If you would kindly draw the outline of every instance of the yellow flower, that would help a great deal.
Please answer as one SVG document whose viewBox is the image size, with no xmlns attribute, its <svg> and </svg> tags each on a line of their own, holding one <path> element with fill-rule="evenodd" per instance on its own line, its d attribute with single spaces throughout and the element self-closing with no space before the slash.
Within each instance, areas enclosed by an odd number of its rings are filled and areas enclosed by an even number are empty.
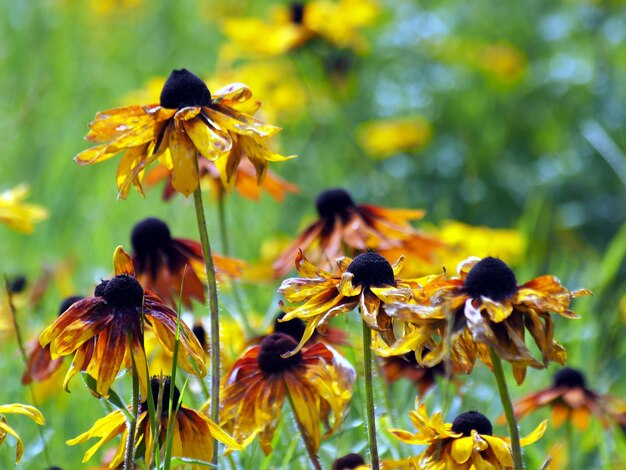
<svg viewBox="0 0 626 470">
<path fill-rule="evenodd" d="M 359 128 L 357 134 L 360 145 L 372 157 L 378 159 L 385 159 L 399 152 L 420 149 L 424 147 L 430 140 L 432 136 L 432 125 L 422 117 L 416 116 L 415 117 L 403 118 L 383 119 L 362 124 Z"/>
<path fill-rule="evenodd" d="M 341 0 L 335 1 L 315 0 L 304 3 L 296 2 L 285 8 L 275 8 L 269 22 L 254 18 L 237 18 L 225 20 L 223 27 L 224 32 L 231 42 L 227 44 L 222 53 L 225 57 L 233 59 L 245 55 L 258 54 L 270 56 L 281 55 L 315 38 L 322 38 L 338 48 L 351 48 L 360 53 L 368 48 L 367 42 L 360 32 L 362 28 L 372 24 L 378 14 L 378 5 L 370 0 Z"/>
<path fill-rule="evenodd" d="M 264 123 L 246 112 L 256 112 L 261 103 L 251 102 L 252 92 L 245 84 L 234 83 L 217 91 L 212 95 L 203 81 L 185 69 L 172 71 L 161 92 L 159 105 L 129 106 L 98 113 L 86 138 L 98 145 L 82 152 L 74 158 L 77 163 L 84 165 L 106 161 L 122 151 L 126 151 L 118 166 L 117 181 L 120 197 L 126 198 L 131 184 L 142 194 L 142 181 L 145 170 L 155 161 L 172 171 L 172 186 L 187 197 L 198 187 L 197 156 L 201 155 L 215 162 L 225 186 L 230 187 L 242 156 L 246 156 L 255 167 L 258 183 L 262 182 L 270 161 L 282 161 L 292 157 L 285 157 L 270 150 L 267 144 L 267 139 L 279 132 L 280 128 Z"/>
<path fill-rule="evenodd" d="M 436 413 L 429 419 L 424 404 L 420 405 L 416 399 L 416 409 L 409 413 L 411 421 L 418 431 L 414 433 L 397 429 L 389 429 L 390 433 L 403 442 L 410 444 L 428 445 L 427 449 L 414 459 L 417 468 L 425 470 L 459 470 L 482 469 L 513 469 L 512 451 L 509 438 L 493 436 L 491 423 L 485 416 L 476 411 L 472 411 L 460 414 L 452 423 L 445 423 L 440 412 Z M 547 427 L 547 421 L 544 421 L 528 436 L 520 440 L 520 445 L 525 446 L 533 443 L 542 437 Z"/>
<path fill-rule="evenodd" d="M 280 321 L 287 321 L 298 317 L 308 323 L 298 346 L 291 354 L 300 350 L 313 334 L 316 328 L 323 336 L 328 328 L 328 322 L 336 316 L 352 311 L 358 306 L 363 319 L 372 330 L 379 333 L 386 342 L 391 343 L 395 338 L 391 318 L 386 311 L 387 304 L 394 302 L 409 302 L 412 296 L 411 287 L 417 284 L 413 281 L 401 280 L 396 277 L 402 270 L 403 258 L 398 259 L 393 266 L 383 257 L 373 252 L 366 252 L 354 258 L 343 257 L 336 260 L 340 273 L 334 274 L 321 270 L 307 260 L 300 250 L 296 257 L 296 269 L 302 277 L 284 280 L 278 291 L 288 302 L 305 302 L 297 307 L 286 307 L 281 303 L 281 308 L 287 313 Z"/>
<path fill-rule="evenodd" d="M 210 462 L 213 454 L 213 437 L 236 451 L 243 448 L 209 418 L 194 410 L 182 405 L 180 393 L 176 386 L 172 387 L 169 377 L 160 378 L 155 376 L 150 382 L 152 397 L 156 412 L 160 407 L 161 413 L 157 420 L 158 438 L 157 449 L 164 445 L 168 421 L 168 414 L 170 399 L 172 403 L 172 413 L 174 417 L 172 457 L 183 457 Z M 128 434 L 128 430 L 125 416 L 122 410 L 116 410 L 106 416 L 96 421 L 90 429 L 73 439 L 67 441 L 68 446 L 82 443 L 92 438 L 99 438 L 98 442 L 91 447 L 84 455 L 83 463 L 87 461 L 105 444 L 116 436 L 121 434 L 121 439 L 109 468 L 116 468 L 123 463 Z M 142 442 L 145 453 L 145 462 L 151 462 L 151 457 L 148 453 L 153 443 L 154 436 L 149 417 L 147 397 L 143 394 L 144 400 L 139 406 L 139 414 L 137 420 L 137 429 L 138 437 L 135 442 Z M 159 393 L 161 393 L 162 401 L 158 401 Z"/>
<path fill-rule="evenodd" d="M 585 379 L 581 372 L 575 369 L 566 367 L 559 370 L 554 376 L 554 382 L 552 386 L 523 398 L 514 405 L 515 414 L 517 418 L 522 418 L 539 408 L 549 406 L 553 409 L 551 423 L 556 428 L 560 427 L 567 420 L 571 421 L 578 430 L 583 432 L 587 429 L 591 415 L 597 416 L 602 422 L 604 426 L 608 427 L 610 423 L 609 419 L 613 420 L 623 427 L 626 427 L 626 403 L 611 396 L 597 393 L 587 387 Z"/>
<path fill-rule="evenodd" d="M 554 323 L 549 313 L 553 312 L 570 319 L 580 318 L 568 308 L 572 299 L 592 293 L 585 289 L 570 291 L 564 287 L 556 277 L 548 275 L 541 276 L 519 286 L 512 270 L 503 262 L 496 258 L 488 257 L 483 259 L 469 258 L 458 266 L 459 276 L 448 279 L 444 276 L 438 276 L 414 292 L 414 304 L 397 303 L 387 306 L 388 315 L 405 323 L 405 335 L 389 348 L 384 345 L 378 348 L 378 353 L 385 356 L 404 354 L 414 350 L 419 363 L 430 367 L 440 362 L 449 354 L 455 369 L 467 373 L 471 372 L 477 356 L 490 368 L 489 347 L 493 349 L 499 357 L 512 363 L 514 376 L 519 384 L 524 381 L 527 366 L 544 369 L 551 360 L 564 365 L 566 357 L 566 350 L 554 340 Z M 525 332 L 527 328 L 542 356 L 541 362 L 535 359 L 525 343 Z"/>
<path fill-rule="evenodd" d="M 3 414 L 21 414 L 29 417 L 36 423 L 40 425 L 44 425 L 45 421 L 43 416 L 35 407 L 21 404 L 8 404 L 6 405 L 0 405 L 0 445 L 4 442 L 8 434 L 12 435 L 17 440 L 16 453 L 16 464 L 20 461 L 24 450 L 23 443 L 20 437 L 13 428 L 9 426 Z"/>
<path fill-rule="evenodd" d="M 145 291 L 135 277 L 131 257 L 119 246 L 114 253 L 115 278 L 103 281 L 95 288 L 94 296 L 76 302 L 40 334 L 40 343 L 43 348 L 50 343 L 50 355 L 52 360 L 75 352 L 74 360 L 66 376 L 64 385 L 66 389 L 69 381 L 78 371 L 85 370 L 98 381 L 96 391 L 103 396 L 108 396 L 110 387 L 123 364 L 127 369 L 135 362 L 142 395 L 147 396 L 147 371 L 142 324 L 142 312 L 145 317 L 145 323 L 158 337 L 163 348 L 173 352 L 178 323 L 178 314 L 149 291 Z M 190 374 L 196 373 L 188 354 L 192 358 L 201 375 L 206 375 L 205 354 L 197 339 L 187 325 L 180 320 L 180 352 L 178 356 L 179 365 Z"/>
<path fill-rule="evenodd" d="M 271 442 L 280 418 L 285 399 L 288 394 L 292 402 L 295 417 L 305 431 L 303 436 L 315 452 L 319 448 L 320 440 L 329 436 L 338 429 L 352 395 L 351 391 L 356 375 L 354 369 L 333 349 L 320 342 L 287 358 L 282 357 L 296 347 L 296 340 L 282 333 L 274 333 L 263 340 L 260 345 L 250 348 L 232 367 L 224 379 L 224 387 L 220 419 L 224 428 L 232 433 L 235 439 L 249 444 L 254 437 L 258 435 L 260 447 L 267 456 L 272 450 Z M 327 430 L 323 437 L 320 432 L 320 422 L 324 423 Z M 332 426 L 330 420 L 331 411 L 333 416 Z"/>
<path fill-rule="evenodd" d="M 24 233 L 32 233 L 35 224 L 48 218 L 48 210 L 38 205 L 24 203 L 23 200 L 28 197 L 30 190 L 28 185 L 21 184 L 11 189 L 0 193 L 0 222 L 4 223 L 17 231 Z"/>
<path fill-rule="evenodd" d="M 430 265 L 431 271 L 441 270 L 441 266 L 450 267 L 456 266 L 464 260 L 471 256 L 483 257 L 494 256 L 510 264 L 515 264 L 521 260 L 526 248 L 526 240 L 523 234 L 517 230 L 501 228 L 496 229 L 485 226 L 473 226 L 457 221 L 449 220 L 444 222 L 431 234 L 442 241 L 446 246 L 446 250 L 439 250 Z"/>
</svg>

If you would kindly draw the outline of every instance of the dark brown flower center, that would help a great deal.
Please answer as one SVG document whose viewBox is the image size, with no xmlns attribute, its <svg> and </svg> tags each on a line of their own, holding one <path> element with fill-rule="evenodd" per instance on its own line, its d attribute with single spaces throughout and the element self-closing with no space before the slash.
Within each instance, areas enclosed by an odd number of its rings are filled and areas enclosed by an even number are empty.
<svg viewBox="0 0 626 470">
<path fill-rule="evenodd" d="M 268 336 L 261 342 L 257 360 L 259 368 L 264 374 L 269 375 L 277 374 L 298 365 L 302 359 L 301 351 L 287 358 L 280 357 L 286 353 L 295 349 L 298 343 L 290 336 L 282 333 L 275 333 Z"/>
<path fill-rule="evenodd" d="M 353 469 L 361 465 L 365 465 L 365 461 L 361 455 L 355 453 L 351 453 L 335 460 L 332 465 L 332 470 L 348 470 Z"/>
<path fill-rule="evenodd" d="M 26 289 L 27 281 L 25 277 L 20 275 L 13 278 L 8 281 L 8 287 L 9 291 L 13 294 L 21 293 Z"/>
<path fill-rule="evenodd" d="M 491 257 L 487 257 L 475 264 L 468 274 L 465 283 L 465 287 L 470 297 L 474 298 L 487 297 L 495 301 L 501 301 L 513 295 L 517 289 L 517 281 L 513 272 L 506 263 L 496 258 Z"/>
<path fill-rule="evenodd" d="M 165 83 L 160 96 L 160 105 L 165 108 L 174 109 L 179 109 L 190 106 L 197 107 L 209 106 L 211 103 L 211 94 L 205 83 L 197 76 L 185 69 L 171 71 L 172 72 Z"/>
<path fill-rule="evenodd" d="M 206 331 L 202 325 L 198 323 L 193 326 L 192 331 L 198 340 L 202 347 L 202 348 L 206 350 L 206 346 L 207 336 Z"/>
<path fill-rule="evenodd" d="M 104 297 L 107 303 L 114 307 L 123 308 L 140 308 L 143 303 L 144 292 L 142 287 L 134 276 L 124 275 L 119 275 L 107 281 L 106 282 L 102 297 Z"/>
<path fill-rule="evenodd" d="M 292 23 L 300 25 L 303 23 L 304 11 L 305 5 L 301 2 L 292 2 L 290 6 L 291 19 Z"/>
<path fill-rule="evenodd" d="M 67 310 L 75 303 L 79 301 L 84 299 L 83 297 L 79 296 L 72 296 L 64 299 L 61 303 L 59 308 L 58 315 L 62 314 Z"/>
<path fill-rule="evenodd" d="M 581 372 L 575 369 L 566 367 L 561 369 L 555 374 L 553 379 L 555 387 L 580 388 L 586 388 L 586 382 L 585 378 Z"/>
<path fill-rule="evenodd" d="M 304 321 L 298 318 L 294 318 L 288 321 L 283 322 L 279 321 L 285 316 L 285 312 L 280 312 L 274 321 L 274 333 L 282 333 L 288 335 L 294 339 L 298 342 L 301 340 L 303 335 L 306 328 L 306 325 Z"/>
<path fill-rule="evenodd" d="M 162 387 L 161 404 L 161 410 L 162 408 L 161 416 L 167 416 L 168 414 L 170 399 L 170 394 L 172 390 L 171 378 L 169 376 L 161 377 L 155 376 L 150 379 L 150 384 L 153 403 L 156 411 L 158 407 L 159 388 Z M 172 409 L 174 411 L 178 407 L 180 399 L 180 392 L 174 384 L 173 392 Z M 139 408 L 140 413 L 148 410 L 148 406 L 147 397 L 144 401 L 140 403 Z"/>
<path fill-rule="evenodd" d="M 345 216 L 348 209 L 356 206 L 352 198 L 348 192 L 340 188 L 333 188 L 325 191 L 319 194 L 316 200 L 316 205 L 319 216 L 324 219 L 333 219 L 337 215 Z"/>
<path fill-rule="evenodd" d="M 107 280 L 101 280 L 101 282 L 95 287 L 94 292 L 94 296 L 99 297 L 103 297 L 106 286 L 107 285 L 109 281 Z"/>
<path fill-rule="evenodd" d="M 167 246 L 172 240 L 169 228 L 165 222 L 157 218 L 147 218 L 134 225 L 131 236 L 131 241 L 133 249 L 140 258 Z"/>
<path fill-rule="evenodd" d="M 359 285 L 367 288 L 371 286 L 379 287 L 383 285 L 395 285 L 394 273 L 390 263 L 382 256 L 374 252 L 367 252 L 356 256 L 346 270 L 354 275 L 352 282 L 355 285 Z"/>
<path fill-rule="evenodd" d="M 474 430 L 479 434 L 486 435 L 492 435 L 492 426 L 489 420 L 482 414 L 476 411 L 468 411 L 457 416 L 452 425 L 452 431 L 456 433 L 461 433 L 466 437 L 471 436 L 471 431 Z"/>
</svg>

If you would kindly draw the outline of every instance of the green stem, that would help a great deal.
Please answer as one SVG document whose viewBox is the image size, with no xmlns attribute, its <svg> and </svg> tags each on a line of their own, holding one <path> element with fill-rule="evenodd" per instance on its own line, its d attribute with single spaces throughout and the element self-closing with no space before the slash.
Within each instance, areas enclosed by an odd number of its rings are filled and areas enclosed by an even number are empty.
<svg viewBox="0 0 626 470">
<path fill-rule="evenodd" d="M 296 423 L 303 440 L 310 460 L 313 468 L 316 470 L 322 470 L 322 467 L 318 457 L 317 453 L 313 447 L 311 439 L 306 430 L 300 422 L 297 417 L 296 410 L 291 394 L 287 391 L 287 396 L 293 413 L 294 419 Z"/>
<path fill-rule="evenodd" d="M 209 304 L 210 326 L 211 382 L 210 412 L 210 416 L 214 423 L 219 423 L 219 397 L 220 375 L 220 340 L 218 301 L 215 272 L 208 235 L 200 185 L 199 184 L 194 193 L 194 202 L 197 222 L 204 259 L 207 281 L 206 290 Z M 217 458 L 219 454 L 219 444 L 217 440 L 213 438 L 214 451 L 212 463 L 217 466 Z"/>
<path fill-rule="evenodd" d="M 132 414 L 133 418 L 130 422 L 126 447 L 124 462 L 124 470 L 131 470 L 134 468 L 135 452 L 135 440 L 137 420 L 139 404 L 139 380 L 134 358 L 132 356 Z M 132 334 L 128 333 L 128 338 L 129 344 L 132 344 Z"/>
<path fill-rule="evenodd" d="M 28 363 L 28 357 L 21 334 L 20 326 L 17 320 L 17 313 L 12 298 L 12 294 L 7 277 L 5 273 L 4 278 L 5 291 L 7 298 L 8 305 L 10 311 L 18 345 L 25 367 L 26 374 L 28 374 L 30 380 L 28 385 L 31 396 L 32 403 L 35 408 L 40 409 L 35 394 L 32 379 L 30 379 L 30 371 Z M 44 457 L 48 466 L 51 466 L 51 462 L 43 429 L 41 426 L 37 426 L 38 432 L 42 443 L 43 449 Z"/>
<path fill-rule="evenodd" d="M 519 433 L 509 392 L 507 387 L 501 360 L 492 348 L 490 348 L 490 356 L 493 367 L 493 371 L 497 384 L 500 397 L 507 420 L 511 442 L 513 456 L 514 470 L 523 470 L 524 466 L 522 456 Z"/>
<path fill-rule="evenodd" d="M 572 470 L 576 470 L 578 467 L 578 462 L 576 452 L 576 448 L 574 440 L 574 435 L 572 423 L 570 415 L 566 421 L 566 433 L 567 449 L 567 453 L 569 460 L 569 468 Z"/>
<path fill-rule="evenodd" d="M 379 470 L 380 468 L 376 436 L 376 430 L 373 387 L 372 354 L 371 349 L 371 331 L 365 321 L 362 321 L 362 328 L 364 368 L 364 375 L 366 398 L 366 415 L 368 435 L 368 439 L 370 454 L 370 462 L 372 470 Z"/>
</svg>

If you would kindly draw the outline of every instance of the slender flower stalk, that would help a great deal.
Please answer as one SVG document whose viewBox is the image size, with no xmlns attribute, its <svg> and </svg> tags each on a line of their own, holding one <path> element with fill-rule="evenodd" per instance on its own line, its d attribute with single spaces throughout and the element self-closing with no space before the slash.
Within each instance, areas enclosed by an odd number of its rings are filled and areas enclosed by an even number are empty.
<svg viewBox="0 0 626 470">
<path fill-rule="evenodd" d="M 16 311 L 12 298 L 12 293 L 9 285 L 9 281 L 5 273 L 4 278 L 4 285 L 10 312 L 19 349 L 26 368 L 26 374 L 30 374 L 29 368 L 28 357 L 21 334 L 21 331 L 17 320 Z M 43 447 L 44 457 L 49 467 L 51 465 L 51 461 L 49 455 L 42 427 L 38 427 L 39 434 Z M 28 382 L 31 398 L 35 408 L 40 408 L 38 406 L 33 388 L 32 381 Z"/>
<path fill-rule="evenodd" d="M 304 442 L 307 452 L 313 468 L 316 470 L 323 470 L 318 456 L 316 451 L 312 444 L 311 438 L 308 434 L 306 430 L 299 420 L 296 411 L 296 407 L 290 393 L 287 391 L 287 397 L 293 413 L 296 424 Z"/>
<path fill-rule="evenodd" d="M 132 419 L 129 424 L 129 430 L 127 438 L 126 448 L 124 462 L 124 470 L 132 470 L 134 467 L 135 456 L 136 432 L 137 421 L 139 409 L 139 378 L 134 357 L 132 357 L 132 401 L 131 405 L 132 409 Z M 132 343 L 132 333 L 128 332 L 128 339 L 129 343 Z"/>
<path fill-rule="evenodd" d="M 520 440 L 519 432 L 509 392 L 506 383 L 501 359 L 494 350 L 490 347 L 490 356 L 493 367 L 493 372 L 496 379 L 498 389 L 500 397 L 507 420 L 511 442 L 514 470 L 523 470 L 523 463 Z"/>
<path fill-rule="evenodd" d="M 215 272 L 209 240 L 202 198 L 202 193 L 199 184 L 194 191 L 194 203 L 198 227 L 204 258 L 207 282 L 206 287 L 209 306 L 210 324 L 211 384 L 210 411 L 210 417 L 213 422 L 219 422 L 219 403 L 220 369 L 219 318 L 217 290 Z M 212 463 L 217 465 L 218 447 L 218 442 L 214 438 L 214 453 Z M 196 155 L 196 169 L 198 165 L 197 153 Z"/>
<path fill-rule="evenodd" d="M 377 445 L 373 385 L 372 359 L 371 344 L 371 330 L 365 321 L 362 321 L 363 335 L 364 380 L 365 384 L 366 400 L 366 415 L 368 435 L 368 440 L 370 455 L 371 468 L 377 470 L 380 468 Z"/>
</svg>

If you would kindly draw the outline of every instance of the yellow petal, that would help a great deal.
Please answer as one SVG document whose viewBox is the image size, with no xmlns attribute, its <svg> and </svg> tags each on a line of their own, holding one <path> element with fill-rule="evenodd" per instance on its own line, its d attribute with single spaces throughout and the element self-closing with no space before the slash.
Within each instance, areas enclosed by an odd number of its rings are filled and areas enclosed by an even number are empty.
<svg viewBox="0 0 626 470">
<path fill-rule="evenodd" d="M 169 148 L 173 165 L 172 182 L 172 186 L 186 197 L 193 193 L 198 185 L 197 162 L 197 151 L 192 142 L 182 130 L 174 129 L 171 134 L 169 144 Z"/>
<path fill-rule="evenodd" d="M 7 433 L 13 436 L 16 440 L 16 458 L 15 462 L 16 464 L 21 460 L 24 450 L 23 443 L 19 435 L 6 423 L 0 418 L 0 434 L 6 435 Z"/>
<path fill-rule="evenodd" d="M 525 437 L 520 439 L 520 445 L 523 446 L 529 445 L 535 442 L 543 436 L 547 428 L 547 420 L 544 420 L 535 430 Z"/>
<path fill-rule="evenodd" d="M 184 122 L 184 127 L 187 134 L 200 154 L 210 160 L 213 160 L 230 151 L 232 147 L 232 141 L 227 134 L 223 135 L 214 130 L 206 123 L 200 119 L 196 118 Z"/>
<path fill-rule="evenodd" d="M 33 406 L 20 404 L 9 404 L 5 405 L 0 405 L 0 414 L 19 414 L 27 416 L 33 420 L 37 424 L 41 425 L 45 424 L 45 420 L 43 416 L 39 410 Z"/>
<path fill-rule="evenodd" d="M 452 443 L 451 450 L 452 457 L 457 464 L 462 464 L 466 462 L 472 454 L 473 450 L 473 441 L 472 437 L 461 437 L 463 438 L 454 439 Z"/>
<path fill-rule="evenodd" d="M 135 276 L 134 265 L 133 267 L 132 257 L 125 251 L 121 245 L 115 248 L 113 257 L 114 271 L 116 276 L 120 275 L 124 275 Z"/>
</svg>

